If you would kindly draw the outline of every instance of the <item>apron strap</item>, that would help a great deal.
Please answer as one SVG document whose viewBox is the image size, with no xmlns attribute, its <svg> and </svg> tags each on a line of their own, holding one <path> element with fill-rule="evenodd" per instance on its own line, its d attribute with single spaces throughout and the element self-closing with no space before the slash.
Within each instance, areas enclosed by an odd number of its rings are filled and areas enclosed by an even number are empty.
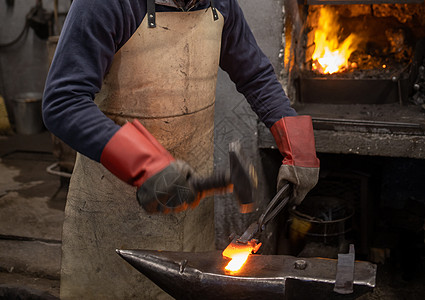
<svg viewBox="0 0 425 300">
<path fill-rule="evenodd" d="M 213 16 L 214 21 L 217 21 L 219 17 L 218 18 L 218 14 L 215 7 L 214 2 L 213 0 L 210 0 L 210 5 L 212 10 Z"/>
<path fill-rule="evenodd" d="M 156 27 L 155 12 L 155 0 L 147 0 L 147 8 L 148 24 L 148 28 L 154 28 Z M 210 6 L 212 10 L 213 16 L 214 21 L 217 21 L 219 19 L 217 11 L 215 7 L 214 2 L 213 0 L 210 0 Z"/>
<path fill-rule="evenodd" d="M 156 27 L 155 12 L 155 0 L 147 0 L 147 10 L 148 24 L 148 28 L 154 28 Z"/>
</svg>

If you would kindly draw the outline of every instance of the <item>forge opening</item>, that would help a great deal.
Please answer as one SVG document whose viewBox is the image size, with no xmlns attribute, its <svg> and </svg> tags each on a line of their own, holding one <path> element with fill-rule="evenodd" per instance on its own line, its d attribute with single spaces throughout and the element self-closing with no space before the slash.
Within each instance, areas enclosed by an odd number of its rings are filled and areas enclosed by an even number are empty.
<svg viewBox="0 0 425 300">
<path fill-rule="evenodd" d="M 424 36 L 417 27 L 414 16 L 421 13 L 422 6 L 416 6 L 406 14 L 402 13 L 404 6 L 384 4 L 380 5 L 329 5 L 309 6 L 307 21 L 307 36 L 305 56 L 306 70 L 312 71 L 315 75 L 324 74 L 336 74 L 357 78 L 379 77 L 398 76 L 407 69 L 413 60 L 413 56 L 417 41 L 416 37 Z M 340 65 L 334 64 L 341 59 Z M 324 61 L 323 66 L 319 61 Z M 326 67 L 331 67 L 328 71 Z"/>
<path fill-rule="evenodd" d="M 396 103 L 402 105 L 412 102 L 413 95 L 420 90 L 425 95 L 425 85 L 417 84 L 424 75 L 423 69 L 425 54 L 425 3 L 416 4 L 384 4 L 380 3 L 374 4 L 364 4 L 314 5 L 286 6 L 287 12 L 285 30 L 284 67 L 283 76 L 288 78 L 288 94 L 299 103 L 368 104 Z"/>
</svg>

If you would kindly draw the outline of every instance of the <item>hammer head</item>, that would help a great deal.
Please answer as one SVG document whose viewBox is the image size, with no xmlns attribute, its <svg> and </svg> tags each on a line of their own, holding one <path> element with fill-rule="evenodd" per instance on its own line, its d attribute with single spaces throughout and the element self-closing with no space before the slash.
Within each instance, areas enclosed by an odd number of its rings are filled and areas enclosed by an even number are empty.
<svg viewBox="0 0 425 300">
<path fill-rule="evenodd" d="M 230 175 L 230 180 L 233 185 L 233 190 L 234 194 L 239 202 L 240 208 L 241 213 L 245 213 L 252 212 L 254 208 L 254 196 L 258 186 L 258 179 L 257 174 L 253 165 L 246 157 L 242 152 L 240 141 L 230 142 L 229 147 Z"/>
</svg>

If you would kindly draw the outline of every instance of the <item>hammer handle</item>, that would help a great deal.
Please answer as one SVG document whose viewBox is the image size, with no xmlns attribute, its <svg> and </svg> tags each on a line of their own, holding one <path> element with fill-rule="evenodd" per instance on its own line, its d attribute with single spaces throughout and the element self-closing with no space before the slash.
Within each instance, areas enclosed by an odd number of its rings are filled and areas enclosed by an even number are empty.
<svg viewBox="0 0 425 300">
<path fill-rule="evenodd" d="M 215 190 L 219 191 L 222 190 L 226 191 L 230 184 L 231 184 L 230 175 L 228 172 L 223 171 L 221 172 L 216 172 L 211 175 L 212 176 L 206 177 L 193 177 L 190 179 L 190 183 L 194 189 L 195 190 L 199 192 L 203 192 L 211 190 Z"/>
</svg>

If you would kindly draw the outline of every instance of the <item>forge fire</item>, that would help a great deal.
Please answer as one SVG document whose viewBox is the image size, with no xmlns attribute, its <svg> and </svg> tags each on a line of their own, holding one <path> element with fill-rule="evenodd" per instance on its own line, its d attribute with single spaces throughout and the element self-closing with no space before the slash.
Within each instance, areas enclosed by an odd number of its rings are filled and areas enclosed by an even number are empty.
<svg viewBox="0 0 425 300">
<path fill-rule="evenodd" d="M 421 15 L 424 6 L 394 5 L 326 5 L 310 6 L 308 14 L 308 27 L 310 31 L 307 34 L 306 69 L 316 74 L 342 74 L 362 71 L 365 76 L 373 76 L 399 73 L 411 63 L 414 52 L 415 42 L 414 36 L 418 34 L 417 30 L 424 30 L 416 26 L 418 22 L 417 16 Z"/>
<path fill-rule="evenodd" d="M 316 71 L 323 74 L 331 74 L 349 69 L 350 65 L 349 59 L 351 55 L 357 48 L 361 41 L 361 38 L 356 34 L 352 33 L 340 43 L 338 35 L 340 28 L 338 22 L 337 16 L 333 9 L 328 7 L 324 7 L 319 10 L 319 25 L 315 32 L 314 38 L 315 50 L 312 56 L 312 70 Z"/>
</svg>

